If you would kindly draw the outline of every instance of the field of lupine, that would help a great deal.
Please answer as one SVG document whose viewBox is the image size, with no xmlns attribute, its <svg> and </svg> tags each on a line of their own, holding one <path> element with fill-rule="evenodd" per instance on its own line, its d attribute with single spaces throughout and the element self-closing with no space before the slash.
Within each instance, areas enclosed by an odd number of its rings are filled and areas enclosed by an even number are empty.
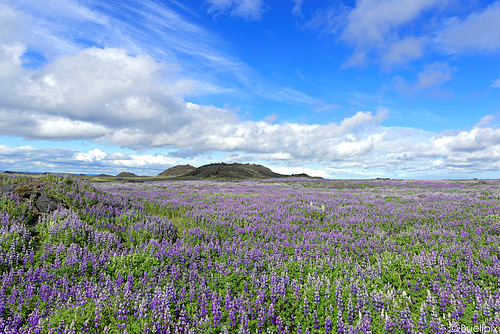
<svg viewBox="0 0 500 334">
<path fill-rule="evenodd" d="M 63 200 L 69 206 L 43 216 L 36 225 L 27 205 L 14 195 L 0 197 L 0 333 L 460 333 L 476 326 L 490 332 L 500 327 L 500 182 L 495 180 L 445 181 L 352 181 L 350 189 L 340 189 L 330 180 L 284 179 L 233 182 L 211 181 L 170 181 L 135 183 L 92 183 L 48 174 L 38 179 L 47 183 L 44 190 Z M 4 175 L 2 184 L 19 182 L 22 178 Z"/>
</svg>

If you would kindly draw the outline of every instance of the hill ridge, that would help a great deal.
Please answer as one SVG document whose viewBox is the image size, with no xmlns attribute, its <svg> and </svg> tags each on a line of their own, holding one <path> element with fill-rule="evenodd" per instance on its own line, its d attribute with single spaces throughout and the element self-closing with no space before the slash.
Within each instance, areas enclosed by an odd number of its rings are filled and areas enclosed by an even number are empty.
<svg viewBox="0 0 500 334">
<path fill-rule="evenodd" d="M 256 164 L 246 164 L 234 163 L 230 164 L 224 163 L 213 163 L 201 166 L 190 172 L 183 177 L 208 178 L 218 178 L 241 179 L 246 179 L 255 178 L 259 179 L 266 178 L 278 178 L 286 176 L 272 171 L 272 170 L 264 166 Z"/>
<path fill-rule="evenodd" d="M 164 171 L 158 174 L 157 176 L 162 177 L 175 177 L 182 176 L 195 170 L 197 168 L 188 164 L 184 164 L 186 165 L 177 165 L 167 169 Z"/>
</svg>

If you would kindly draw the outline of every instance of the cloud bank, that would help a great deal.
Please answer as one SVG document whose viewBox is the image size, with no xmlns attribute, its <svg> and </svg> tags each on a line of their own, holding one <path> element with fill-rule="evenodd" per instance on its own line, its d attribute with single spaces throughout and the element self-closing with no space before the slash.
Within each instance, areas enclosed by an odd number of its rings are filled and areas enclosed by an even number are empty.
<svg viewBox="0 0 500 334">
<path fill-rule="evenodd" d="M 21 45 L 14 44 L 1 47 L 0 67 L 5 68 L 0 83 L 3 87 L 0 108 L 0 134 L 21 137 L 32 140 L 85 140 L 137 150 L 169 149 L 170 153 L 162 155 L 136 154 L 110 154 L 97 149 L 86 152 L 58 149 L 38 149 L 31 147 L 1 147 L 2 161 L 20 164 L 21 157 L 28 162 L 40 161 L 47 166 L 89 165 L 95 167 L 114 166 L 139 168 L 172 165 L 186 158 L 192 159 L 203 158 L 216 154 L 232 161 L 256 161 L 279 162 L 289 168 L 314 164 L 329 167 L 407 173 L 419 173 L 425 170 L 437 169 L 466 172 L 496 170 L 500 169 L 500 129 L 491 125 L 494 117 L 485 117 L 472 130 L 449 133 L 430 133 L 414 128 L 387 127 L 382 124 L 389 116 L 388 111 L 381 109 L 376 112 L 360 111 L 339 121 L 325 124 L 281 123 L 277 124 L 267 121 L 244 121 L 232 110 L 191 103 L 184 100 L 183 95 L 192 85 L 186 80 L 177 81 L 169 75 L 168 64 L 158 63 L 146 55 L 130 56 L 124 49 L 104 48 L 89 48 L 72 55 L 61 56 L 40 69 L 34 70 L 23 68 L 20 58 L 24 49 Z M 442 64 L 435 64 L 419 75 L 414 87 L 426 88 L 446 79 L 448 67 Z"/>
</svg>

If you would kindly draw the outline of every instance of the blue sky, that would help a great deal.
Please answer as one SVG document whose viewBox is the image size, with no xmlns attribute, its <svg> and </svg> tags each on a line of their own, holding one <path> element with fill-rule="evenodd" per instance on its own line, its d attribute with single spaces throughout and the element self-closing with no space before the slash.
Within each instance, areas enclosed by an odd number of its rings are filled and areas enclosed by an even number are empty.
<svg viewBox="0 0 500 334">
<path fill-rule="evenodd" d="M 186 2 L 161 0 L 104 1 L 88 0 L 0 0 L 0 170 L 115 174 L 124 170 L 143 175 L 154 175 L 174 165 L 188 163 L 196 166 L 213 162 L 261 163 L 281 173 L 305 173 L 332 178 L 498 178 L 500 164 L 500 1 L 412 0 L 315 1 L 309 0 L 203 0 Z"/>
</svg>

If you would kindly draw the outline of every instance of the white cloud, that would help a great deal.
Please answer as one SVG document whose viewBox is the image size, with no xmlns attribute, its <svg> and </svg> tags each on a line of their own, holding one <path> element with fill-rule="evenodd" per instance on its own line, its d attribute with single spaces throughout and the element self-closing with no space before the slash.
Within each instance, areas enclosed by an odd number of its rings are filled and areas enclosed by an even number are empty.
<svg viewBox="0 0 500 334">
<path fill-rule="evenodd" d="M 55 1 L 32 2 L 24 0 L 8 3 L 0 3 L 0 43 L 4 44 L 21 43 L 27 46 L 32 50 L 44 52 L 45 56 L 51 57 L 55 54 L 70 52 L 74 52 L 79 49 L 74 39 L 78 33 L 78 29 L 64 29 L 58 22 L 71 22 L 73 28 L 77 21 L 93 24 L 99 23 L 96 17 L 91 18 L 91 13 L 87 10 L 87 16 L 85 13 L 86 9 L 73 2 L 71 6 L 66 6 L 72 1 L 63 1 L 59 4 Z M 25 6 L 26 7 L 34 10 L 31 12 L 24 10 Z M 57 17 L 58 20 L 53 19 Z"/>
<path fill-rule="evenodd" d="M 292 10 L 292 14 L 295 16 L 302 16 L 302 8 L 303 0 L 293 0 L 294 4 L 295 3 L 293 8 Z"/>
<path fill-rule="evenodd" d="M 39 119 L 36 126 L 31 134 L 26 136 L 37 139 L 49 139 L 54 140 L 61 139 L 65 140 L 72 139 L 85 139 L 89 138 L 92 139 L 97 138 L 106 134 L 108 130 L 107 128 L 98 124 L 58 117 L 44 117 Z"/>
<path fill-rule="evenodd" d="M 490 87 L 495 88 L 500 88 L 500 78 L 499 78 L 495 80 L 491 83 Z"/>
<path fill-rule="evenodd" d="M 229 12 L 230 16 L 243 18 L 247 20 L 259 20 L 264 12 L 264 4 L 263 0 L 207 0 L 206 2 L 209 4 L 208 13 L 215 16 L 225 14 Z"/>
<path fill-rule="evenodd" d="M 181 4 L 162 4 L 156 1 L 142 0 L 133 0 L 126 2 L 116 2 L 99 5 L 71 0 L 57 1 L 51 0 L 34 2 L 27 0 L 20 0 L 13 3 L 4 4 L 0 2 L 0 44 L 9 45 L 20 43 L 50 62 L 62 55 L 75 55 L 88 45 L 105 45 L 110 48 L 122 48 L 132 55 L 148 54 L 156 61 L 163 61 L 169 64 L 178 64 L 179 71 L 171 70 L 177 76 L 191 79 L 186 81 L 178 80 L 178 85 L 188 84 L 191 94 L 198 95 L 230 92 L 244 88 L 247 92 L 259 79 L 255 71 L 235 57 L 231 55 L 231 46 L 216 34 L 189 19 L 197 15 Z M 180 15 L 187 12 L 194 16 Z M 187 90 L 185 85 L 179 89 Z M 122 15 L 117 18 L 116 13 Z"/>
<path fill-rule="evenodd" d="M 398 35 L 399 28 L 400 28 L 416 19 L 425 11 L 437 6 L 441 1 L 437 0 L 361 0 L 357 2 L 356 7 L 349 12 L 346 17 L 346 23 L 342 33 L 342 38 L 355 46 L 354 52 L 350 59 L 346 62 L 345 66 L 360 66 L 366 63 L 368 53 L 374 50 L 380 54 L 386 66 L 406 62 L 413 59 L 418 58 L 422 55 L 425 39 L 409 36 L 401 39 Z"/>
<path fill-rule="evenodd" d="M 397 28 L 417 18 L 422 12 L 435 6 L 441 2 L 438 0 L 359 0 L 355 8 L 348 14 L 348 24 L 344 32 L 343 37 L 347 40 L 357 44 L 369 44 L 367 45 L 385 44 L 386 39 L 393 29 Z"/>
<path fill-rule="evenodd" d="M 416 92 L 423 91 L 438 87 L 446 82 L 451 80 L 455 68 L 443 63 L 437 62 L 426 66 L 422 71 L 417 74 L 417 80 L 413 83 L 409 83 L 403 78 L 398 76 L 394 78 L 394 87 L 399 91 L 404 94 L 408 95 L 413 94 Z"/>
<path fill-rule="evenodd" d="M 31 72 L 22 69 L 19 63 L 10 62 L 12 70 L 25 75 L 0 79 L 2 101 L 0 107 L 4 112 L 38 125 L 24 132 L 20 127 L 14 135 L 46 137 L 50 135 L 61 138 L 78 137 L 92 138 L 101 137 L 105 133 L 119 129 L 138 128 L 145 132 L 162 130 L 169 131 L 189 121 L 190 116 L 183 112 L 188 108 L 182 99 L 184 92 L 174 79 L 165 76 L 165 65 L 156 62 L 146 56 L 129 56 L 123 49 L 101 49 L 93 48 L 84 50 L 73 56 L 64 56 L 57 58 L 47 66 Z M 11 134 L 15 130 L 8 123 L 4 123 L 4 131 Z"/>
<path fill-rule="evenodd" d="M 43 60 L 31 67 L 39 67 L 60 58 L 61 55 L 76 55 L 89 45 L 104 45 L 111 49 L 124 49 L 131 56 L 147 54 L 156 62 L 169 65 L 164 68 L 168 76 L 173 76 L 171 90 L 176 89 L 184 95 L 195 96 L 210 94 L 232 94 L 256 96 L 263 98 L 292 104 L 303 103 L 296 100 L 285 100 L 276 94 L 269 94 L 269 91 L 279 91 L 275 84 L 267 82 L 259 73 L 233 55 L 232 46 L 215 33 L 199 24 L 199 17 L 197 13 L 179 2 L 162 3 L 150 0 L 133 0 L 126 2 L 111 2 L 101 5 L 90 2 L 82 3 L 75 0 L 63 0 L 60 8 L 50 9 L 59 2 L 51 0 L 47 0 L 48 4 L 44 8 L 44 2 L 34 4 L 28 0 L 21 0 L 14 3 L 0 4 L 0 44 L 9 45 L 20 43 L 30 51 L 38 54 Z M 265 6 L 263 1 L 246 0 L 238 1 L 229 0 L 228 13 L 253 19 L 264 12 Z M 224 1 L 215 2 L 224 7 Z"/>
<path fill-rule="evenodd" d="M 129 170 L 148 175 L 155 175 L 169 167 L 182 162 L 163 155 L 137 154 L 107 153 L 97 148 L 91 150 L 86 153 L 60 148 L 46 149 L 48 148 L 35 148 L 31 146 L 25 146 L 11 147 L 4 145 L 0 145 L 0 158 L 6 163 L 2 167 L 8 170 L 21 171 L 36 171 L 40 172 L 51 171 L 63 171 L 73 173 L 84 173 L 88 174 L 97 173 L 109 173 L 116 174 L 124 170 Z M 192 164 L 197 164 L 197 161 L 188 161 Z M 34 166 L 37 166 L 38 170 L 33 170 Z"/>
<path fill-rule="evenodd" d="M 361 67 L 367 65 L 372 60 L 380 61 L 387 70 L 396 65 L 405 64 L 422 57 L 429 43 L 430 39 L 426 30 L 427 25 L 418 23 L 425 13 L 444 5 L 443 1 L 436 0 L 358 0 L 353 8 L 340 4 L 316 10 L 311 19 L 307 22 L 306 27 L 319 30 L 323 33 L 333 34 L 353 47 L 353 51 L 350 57 L 343 63 L 342 68 L 353 67 Z"/>
<path fill-rule="evenodd" d="M 488 150 L 493 147 L 500 145 L 500 129 L 494 129 L 490 127 L 475 127 L 469 131 L 461 131 L 456 134 L 439 136 L 433 139 L 433 143 L 435 147 L 441 150 L 444 148 L 450 151 L 449 153 L 474 152 L 474 154 L 479 154 L 483 151 Z"/>
<path fill-rule="evenodd" d="M 328 104 L 323 103 L 319 104 L 315 107 L 315 111 L 318 112 L 323 112 L 330 111 L 336 109 L 337 109 L 341 106 L 337 105 L 339 104 L 333 103 Z"/>
<path fill-rule="evenodd" d="M 4 92 L 0 104 L 0 134 L 32 139 L 69 140 L 81 139 L 136 149 L 171 149 L 172 155 L 108 154 L 96 149 L 87 153 L 58 149 L 46 150 L 42 149 L 1 147 L 2 160 L 20 168 L 40 162 L 40 167 L 80 170 L 90 166 L 95 169 L 131 168 L 135 170 L 160 169 L 178 162 L 173 155 L 200 157 L 215 152 L 233 158 L 236 153 L 242 158 L 284 163 L 288 169 L 313 163 L 332 168 L 357 170 L 402 171 L 410 173 L 427 170 L 439 161 L 439 168 L 465 171 L 488 170 L 499 166 L 495 159 L 500 158 L 500 130 L 491 127 L 492 116 L 486 116 L 471 130 L 452 134 L 430 134 L 414 129 L 384 127 L 380 124 L 388 117 L 388 112 L 382 109 L 375 113 L 360 111 L 336 123 L 318 124 L 285 123 L 272 124 L 268 121 L 241 121 L 232 110 L 200 105 L 183 101 L 183 85 L 178 85 L 175 77 L 164 76 L 168 67 L 145 56 L 131 56 L 121 49 L 87 49 L 70 56 L 59 57 L 44 67 L 31 71 L 22 68 L 18 60 L 23 48 L 6 46 L 2 63 L 22 75 L 1 77 L 0 84 L 11 89 Z M 435 63 L 426 67 L 408 87 L 410 91 L 433 89 L 450 79 L 454 69 L 445 64 Z M 298 93 L 292 89 L 284 88 L 282 92 L 299 100 L 308 100 L 307 96 Z"/>
<path fill-rule="evenodd" d="M 323 169 L 319 169 L 304 167 L 286 167 L 274 166 L 270 166 L 271 169 L 275 172 L 282 174 L 289 175 L 296 174 L 300 174 L 304 173 L 310 175 L 308 176 L 322 177 L 326 178 L 330 177 L 329 173 L 325 170 Z"/>
<path fill-rule="evenodd" d="M 16 77 L 23 74 L 22 63 L 20 59 L 25 52 L 27 48 L 22 44 L 18 42 L 17 43 L 0 45 L 0 80 L 4 81 L 7 80 L 15 80 Z M 7 88 L 2 87 L 2 90 Z"/>
<path fill-rule="evenodd" d="M 107 156 L 108 160 L 111 165 L 119 167 L 140 168 L 159 168 L 157 169 L 166 168 L 163 166 L 172 166 L 178 164 L 177 160 L 165 156 L 159 155 L 133 155 L 126 155 L 124 159 L 116 159 L 111 155 Z"/>
<path fill-rule="evenodd" d="M 490 52 L 492 53 L 500 51 L 500 2 L 495 2 L 482 11 L 473 13 L 464 19 L 454 18 L 448 20 L 447 25 L 436 37 L 435 41 L 442 49 L 451 54 L 475 52 Z"/>
<path fill-rule="evenodd" d="M 107 155 L 107 154 L 97 148 L 92 150 L 87 153 L 76 153 L 74 156 L 75 160 L 82 161 L 90 162 L 95 161 L 100 161 L 104 159 Z"/>
<path fill-rule="evenodd" d="M 407 63 L 414 59 L 422 57 L 423 53 L 423 49 L 426 43 L 426 39 L 422 37 L 421 38 L 413 37 L 408 37 L 408 38 L 397 41 L 388 45 L 385 53 L 381 57 L 384 64 L 388 67 L 395 65 Z"/>
<path fill-rule="evenodd" d="M 476 127 L 485 127 L 491 123 L 495 118 L 493 115 L 487 115 L 483 117 L 482 117 L 479 122 L 474 126 Z"/>
<path fill-rule="evenodd" d="M 15 95 L 23 97 L 18 106 L 28 108 L 43 108 L 57 112 L 71 113 L 80 117 L 89 117 L 90 113 L 103 114 L 102 106 L 111 101 L 119 101 L 134 94 L 141 94 L 141 90 L 156 85 L 160 88 L 168 88 L 167 83 L 161 82 L 159 74 L 165 67 L 155 62 L 148 56 L 129 57 L 124 49 L 103 49 L 91 48 L 84 50 L 73 56 L 61 56 L 45 67 L 34 72 L 15 87 Z M 107 110 L 106 113 L 118 111 Z M 137 114 L 130 117 L 136 118 Z"/>
<path fill-rule="evenodd" d="M 417 81 L 415 84 L 415 89 L 426 89 L 431 87 L 438 86 L 450 80 L 451 80 L 454 68 L 446 64 L 437 62 L 427 66 L 424 70 L 417 74 Z"/>
<path fill-rule="evenodd" d="M 59 57 L 43 68 L 29 72 L 23 77 L 3 81 L 12 88 L 4 94 L 0 107 L 0 133 L 33 139 L 67 140 L 84 139 L 137 149 L 154 147 L 188 149 L 197 154 L 210 151 L 243 151 L 259 154 L 279 154 L 302 158 L 320 155 L 333 158 L 366 154 L 372 147 L 376 136 L 359 137 L 359 142 L 345 141 L 343 136 L 352 131 L 356 133 L 359 129 L 376 125 L 385 119 L 387 113 L 382 110 L 374 115 L 369 112 L 359 112 L 337 124 L 313 125 L 292 123 L 272 124 L 265 122 L 241 122 L 233 111 L 209 106 L 198 105 L 184 101 L 176 85 L 160 75 L 166 67 L 145 56 L 130 56 L 124 50 L 90 48 L 71 56 Z M 280 91 L 287 97 L 309 102 L 309 97 L 289 88 L 284 88 Z"/>
<path fill-rule="evenodd" d="M 82 5 L 75 0 L 47 0 L 34 2 L 29 0 L 16 0 L 14 7 L 24 7 L 28 6 L 38 13 L 53 19 L 59 19 L 62 17 L 66 17 L 73 20 L 80 21 L 86 21 L 101 24 L 105 24 L 108 22 L 107 18 L 95 11 L 90 10 L 89 8 Z"/>
<path fill-rule="evenodd" d="M 289 87 L 279 87 L 278 89 L 268 90 L 261 93 L 266 97 L 273 100 L 285 102 L 286 101 L 291 102 L 295 102 L 303 104 L 313 104 L 317 102 L 317 100 L 310 96 L 293 88 Z"/>
<path fill-rule="evenodd" d="M 380 62 L 387 70 L 396 65 L 404 65 L 424 56 L 424 52 L 433 51 L 444 52 L 450 54 L 473 53 L 499 53 L 500 47 L 500 2 L 496 1 L 476 12 L 470 14 L 464 18 L 446 16 L 446 12 L 441 10 L 447 7 L 451 7 L 449 1 L 432 0 L 357 0 L 353 8 L 338 5 L 318 9 L 306 25 L 308 27 L 333 34 L 353 47 L 352 53 L 341 68 L 366 66 L 370 61 Z"/>
<path fill-rule="evenodd" d="M 153 175 L 173 165 L 184 163 L 198 165 L 218 161 L 262 162 L 278 172 L 287 173 L 306 173 L 312 175 L 335 177 L 360 177 L 405 175 L 409 177 L 421 177 L 431 173 L 446 175 L 453 173 L 469 174 L 496 171 L 500 168 L 500 130 L 486 125 L 494 119 L 488 115 L 482 118 L 474 128 L 468 131 L 432 133 L 410 128 L 384 127 L 378 124 L 383 116 L 360 113 L 338 124 L 320 125 L 286 124 L 278 125 L 256 122 L 245 122 L 225 127 L 226 131 L 232 131 L 234 138 L 227 137 L 225 132 L 218 135 L 214 132 L 204 133 L 203 129 L 198 129 L 199 137 L 193 141 L 211 141 L 205 146 L 213 148 L 207 152 L 217 152 L 217 158 L 211 158 L 203 154 L 203 147 L 192 155 L 199 157 L 194 160 L 179 159 L 169 155 L 106 153 L 99 149 L 93 149 L 87 152 L 79 152 L 63 149 L 37 149 L 30 146 L 16 147 L 0 145 L 0 159 L 12 170 L 25 170 L 38 164 L 40 171 L 55 169 L 73 172 L 97 173 L 106 172 L 115 174 L 124 169 L 141 174 Z"/>
</svg>

